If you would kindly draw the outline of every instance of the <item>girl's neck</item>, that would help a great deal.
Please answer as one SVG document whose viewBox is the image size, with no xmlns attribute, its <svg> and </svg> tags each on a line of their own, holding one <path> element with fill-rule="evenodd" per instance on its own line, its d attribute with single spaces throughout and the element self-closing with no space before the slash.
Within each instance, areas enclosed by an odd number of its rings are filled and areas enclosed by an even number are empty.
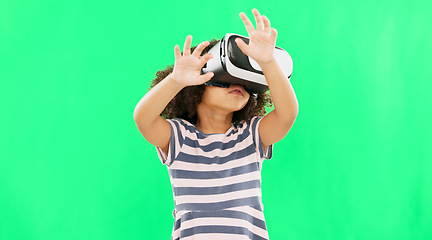
<svg viewBox="0 0 432 240">
<path fill-rule="evenodd" d="M 202 132 L 206 134 L 221 133 L 226 133 L 232 125 L 232 114 L 229 115 L 224 117 L 215 115 L 205 117 L 205 116 L 198 117 L 195 126 Z"/>
</svg>

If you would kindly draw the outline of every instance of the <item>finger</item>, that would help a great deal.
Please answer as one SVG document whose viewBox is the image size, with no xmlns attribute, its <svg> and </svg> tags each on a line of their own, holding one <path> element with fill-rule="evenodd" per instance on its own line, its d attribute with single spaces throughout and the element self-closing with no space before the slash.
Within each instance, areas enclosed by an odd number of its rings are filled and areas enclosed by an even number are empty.
<svg viewBox="0 0 432 240">
<path fill-rule="evenodd" d="M 175 57 L 176 60 L 181 57 L 181 53 L 178 45 L 175 45 L 174 49 L 174 53 Z"/>
<path fill-rule="evenodd" d="M 257 31 L 262 31 L 263 29 L 263 23 L 262 18 L 260 14 L 257 9 L 253 8 L 255 9 L 252 9 L 252 11 L 254 15 L 254 17 L 256 21 L 256 27 Z"/>
<path fill-rule="evenodd" d="M 214 73 L 213 72 L 209 72 L 203 75 L 200 75 L 200 77 L 198 77 L 197 81 L 200 83 L 204 83 L 210 80 L 214 75 Z"/>
<path fill-rule="evenodd" d="M 208 53 L 206 54 L 200 58 L 202 65 L 202 66 L 212 58 L 213 58 L 213 55 L 210 53 Z"/>
<path fill-rule="evenodd" d="M 198 45 L 198 48 L 197 46 L 192 54 L 194 56 L 199 57 L 201 54 L 204 48 L 210 44 L 208 43 L 210 42 L 206 41 Z"/>
<path fill-rule="evenodd" d="M 248 46 L 242 39 L 238 38 L 236 38 L 235 41 L 240 49 L 244 54 L 248 55 L 248 50 L 247 52 Z"/>
<path fill-rule="evenodd" d="M 255 30 L 254 27 L 248 17 L 242 12 L 241 11 L 240 16 L 242 19 L 245 25 L 246 29 L 246 30 L 248 33 L 248 34 L 253 31 Z"/>
<path fill-rule="evenodd" d="M 262 18 L 263 16 L 264 28 L 264 32 L 266 33 L 270 33 L 271 29 L 271 27 L 269 19 L 265 16 L 263 14 Z"/>
<path fill-rule="evenodd" d="M 278 33 L 276 29 L 275 28 L 271 28 L 271 36 L 275 42 L 277 38 L 277 33 Z"/>
<path fill-rule="evenodd" d="M 190 35 L 188 35 L 185 42 L 183 52 L 183 56 L 190 55 L 190 45 L 191 47 L 192 36 Z"/>
</svg>

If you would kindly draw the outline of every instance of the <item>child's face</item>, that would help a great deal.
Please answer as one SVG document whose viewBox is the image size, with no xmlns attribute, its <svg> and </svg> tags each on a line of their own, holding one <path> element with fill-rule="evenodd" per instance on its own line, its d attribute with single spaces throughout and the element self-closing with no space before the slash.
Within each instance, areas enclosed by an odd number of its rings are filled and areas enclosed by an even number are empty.
<svg viewBox="0 0 432 240">
<path fill-rule="evenodd" d="M 200 105 L 205 106 L 211 108 L 217 108 L 226 111 L 228 115 L 229 113 L 241 110 L 247 103 L 250 97 L 250 95 L 245 89 L 243 85 L 237 85 L 231 84 L 229 88 L 226 88 L 214 86 L 205 86 L 205 91 L 204 91 Z M 241 92 L 241 94 L 235 93 L 231 93 L 235 89 L 239 89 Z"/>
</svg>

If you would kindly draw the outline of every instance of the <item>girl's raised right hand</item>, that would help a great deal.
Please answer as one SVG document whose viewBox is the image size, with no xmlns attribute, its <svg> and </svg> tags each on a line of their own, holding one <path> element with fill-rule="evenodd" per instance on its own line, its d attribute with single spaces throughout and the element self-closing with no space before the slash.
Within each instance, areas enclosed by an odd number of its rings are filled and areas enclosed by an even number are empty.
<svg viewBox="0 0 432 240">
<path fill-rule="evenodd" d="M 175 45 L 174 51 L 175 55 L 175 63 L 172 75 L 173 80 L 183 86 L 200 85 L 210 80 L 214 76 L 214 72 L 209 72 L 201 76 L 201 70 L 204 65 L 213 57 L 211 53 L 207 53 L 203 56 L 200 56 L 203 50 L 209 43 L 208 41 L 203 42 L 197 46 L 192 54 L 190 52 L 190 48 L 192 39 L 192 35 L 188 35 L 185 42 L 182 56 L 178 45 Z"/>
</svg>

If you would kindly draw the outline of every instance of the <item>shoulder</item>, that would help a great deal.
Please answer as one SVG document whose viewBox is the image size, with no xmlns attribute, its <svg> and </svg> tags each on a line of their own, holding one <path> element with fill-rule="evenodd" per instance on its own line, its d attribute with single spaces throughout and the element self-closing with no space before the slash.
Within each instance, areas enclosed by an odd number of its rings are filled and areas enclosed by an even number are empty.
<svg viewBox="0 0 432 240">
<path fill-rule="evenodd" d="M 242 120 L 239 122 L 234 122 L 234 129 L 233 133 L 240 134 L 245 134 L 245 132 L 252 133 L 252 135 L 255 135 L 255 131 L 256 131 L 258 126 L 259 120 L 263 118 L 263 116 L 255 116 L 246 120 Z"/>
<path fill-rule="evenodd" d="M 253 128 L 254 128 L 258 125 L 256 124 L 265 116 L 253 116 L 253 117 L 245 121 L 245 123 Z"/>
<path fill-rule="evenodd" d="M 165 120 L 169 121 L 175 130 L 183 134 L 188 134 L 195 131 L 194 130 L 195 126 L 193 124 L 186 120 L 181 118 L 170 118 L 172 119 L 167 119 Z"/>
<path fill-rule="evenodd" d="M 166 120 L 171 122 L 174 123 L 180 124 L 184 126 L 193 126 L 193 124 L 192 124 L 188 121 L 184 119 L 180 118 L 172 118 L 170 119 L 166 119 Z"/>
</svg>

